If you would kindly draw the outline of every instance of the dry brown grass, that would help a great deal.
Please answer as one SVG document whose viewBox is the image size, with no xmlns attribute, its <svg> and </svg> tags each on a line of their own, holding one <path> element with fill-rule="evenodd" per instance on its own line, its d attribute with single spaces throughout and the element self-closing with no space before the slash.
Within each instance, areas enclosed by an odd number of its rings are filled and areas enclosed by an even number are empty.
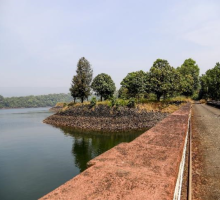
<svg viewBox="0 0 220 200">
<path fill-rule="evenodd" d="M 57 107 L 65 107 L 63 106 L 67 103 L 59 102 L 54 106 Z"/>
<path fill-rule="evenodd" d="M 208 102 L 204 99 L 201 99 L 199 102 L 202 104 L 206 104 Z"/>
<path fill-rule="evenodd" d="M 180 108 L 184 103 L 180 104 L 181 105 L 176 105 L 165 102 L 149 102 L 147 103 L 139 104 L 136 106 L 140 109 L 141 109 L 151 112 L 149 111 L 157 112 L 172 113 Z"/>
<path fill-rule="evenodd" d="M 177 105 L 171 102 L 176 101 L 184 101 L 186 102 L 191 101 L 193 100 L 189 99 L 179 97 L 171 100 L 161 101 L 160 102 L 154 101 L 148 101 L 137 104 L 136 103 L 136 107 L 142 110 L 142 109 L 147 111 L 150 112 L 152 111 L 155 112 L 171 113 L 179 109 L 184 103 L 180 104 L 181 105 Z M 75 107 L 85 105 L 90 105 L 90 102 L 86 101 L 83 103 L 78 103 L 80 102 L 74 103 L 72 102 L 63 107 L 62 111 L 65 111 L 73 107 Z M 100 101 L 96 103 L 96 106 L 101 105 L 110 105 L 110 101 L 106 100 L 108 101 Z M 59 103 L 59 105 L 63 105 L 63 103 Z"/>
<path fill-rule="evenodd" d="M 105 101 L 99 101 L 95 104 L 100 105 L 109 105 L 110 103 L 111 102 L 107 100 Z"/>
</svg>

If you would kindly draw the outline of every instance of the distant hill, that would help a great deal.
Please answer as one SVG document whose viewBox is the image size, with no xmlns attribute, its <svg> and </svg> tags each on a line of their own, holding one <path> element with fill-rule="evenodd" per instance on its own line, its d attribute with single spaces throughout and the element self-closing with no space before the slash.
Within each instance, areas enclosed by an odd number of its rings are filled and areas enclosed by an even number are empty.
<svg viewBox="0 0 220 200">
<path fill-rule="evenodd" d="M 55 106 L 57 102 L 71 102 L 73 99 L 70 94 L 66 94 L 63 93 L 59 94 L 53 94 L 34 96 L 16 97 L 10 97 L 4 98 L 4 97 L 0 95 L 0 108 L 22 108 L 41 107 L 51 107 Z"/>
</svg>

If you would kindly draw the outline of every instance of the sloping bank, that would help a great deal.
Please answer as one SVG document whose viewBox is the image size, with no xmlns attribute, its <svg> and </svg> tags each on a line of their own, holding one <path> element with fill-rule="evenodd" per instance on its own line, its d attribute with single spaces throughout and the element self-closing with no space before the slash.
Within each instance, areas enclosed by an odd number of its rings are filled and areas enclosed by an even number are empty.
<svg viewBox="0 0 220 200">
<path fill-rule="evenodd" d="M 189 125 L 191 104 L 186 104 L 177 111 L 170 115 L 155 126 L 140 136 L 130 143 L 123 143 L 111 149 L 92 160 L 88 164 L 89 168 L 82 173 L 72 179 L 50 193 L 41 198 L 42 200 L 47 199 L 70 199 L 74 200 L 91 199 L 121 199 L 126 200 L 131 199 L 166 200 L 179 199 L 183 169 L 185 158 L 185 151 Z"/>
<path fill-rule="evenodd" d="M 150 128 L 163 119 L 168 115 L 167 113 L 155 112 L 148 112 L 145 110 L 134 108 L 123 107 L 115 108 L 111 108 L 106 105 L 98 105 L 92 108 L 88 105 L 84 105 L 80 106 L 76 106 L 68 109 L 64 111 L 57 112 L 57 113 L 45 119 L 44 122 L 50 124 L 57 126 L 66 126 L 75 128 L 91 130 L 110 131 L 117 131 L 137 129 L 141 129 Z"/>
</svg>

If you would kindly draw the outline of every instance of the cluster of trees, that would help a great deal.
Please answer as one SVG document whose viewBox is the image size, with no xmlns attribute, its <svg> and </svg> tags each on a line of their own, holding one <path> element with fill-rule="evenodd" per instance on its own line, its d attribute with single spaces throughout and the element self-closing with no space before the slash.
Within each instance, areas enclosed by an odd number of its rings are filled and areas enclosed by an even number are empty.
<svg viewBox="0 0 220 200">
<path fill-rule="evenodd" d="M 195 61 L 191 59 L 185 60 L 183 64 L 176 69 L 170 65 L 167 60 L 157 59 L 153 64 L 149 72 L 140 71 L 128 73 L 128 75 L 123 79 L 121 83 L 121 87 L 118 92 L 119 98 L 129 99 L 130 98 L 137 98 L 148 97 L 148 95 L 152 93 L 156 95 L 158 102 L 163 95 L 164 98 L 173 96 L 178 94 L 187 96 L 191 96 L 199 90 L 199 68 Z M 79 60 L 77 66 L 76 75 L 73 77 L 71 86 L 70 91 L 75 101 L 77 98 L 81 99 L 81 102 L 88 98 L 92 90 L 94 91 L 96 95 L 101 96 L 101 102 L 103 98 L 108 99 L 113 96 L 116 89 L 115 84 L 109 75 L 103 73 L 96 76 L 92 82 L 92 76 L 93 72 L 90 64 L 84 57 Z"/>
<path fill-rule="evenodd" d="M 41 107 L 50 107 L 55 106 L 57 102 L 69 102 L 73 100 L 70 94 L 51 94 L 47 95 L 33 96 L 20 97 L 16 97 L 4 98 L 4 97 L 0 95 L 0 108 L 22 108 Z"/>
<path fill-rule="evenodd" d="M 195 61 L 191 59 L 186 59 L 181 66 L 176 69 L 170 65 L 167 60 L 157 59 L 153 64 L 153 65 L 148 72 L 139 71 L 130 73 L 125 77 L 121 83 L 121 87 L 119 91 L 119 97 L 125 98 L 134 97 L 136 98 L 145 97 L 152 93 L 156 95 L 158 102 L 162 96 L 165 98 L 174 96 L 175 95 L 180 95 L 191 96 L 198 91 L 199 87 L 199 68 Z"/>
<path fill-rule="evenodd" d="M 200 77 L 201 89 L 199 95 L 200 98 L 209 99 L 209 98 L 215 100 L 220 100 L 220 64 L 218 61 L 214 67 L 214 68 L 208 70 L 205 74 Z"/>
<path fill-rule="evenodd" d="M 111 98 L 113 95 L 116 89 L 115 84 L 109 75 L 102 73 L 96 76 L 92 82 L 93 72 L 93 71 L 89 62 L 89 61 L 82 57 L 78 62 L 77 66 L 76 75 L 74 76 L 73 77 L 70 90 L 71 94 L 74 99 L 74 103 L 77 99 L 81 99 L 82 104 L 85 99 L 89 100 L 88 99 L 91 94 L 91 89 L 94 91 L 97 96 L 100 96 L 101 100 Z"/>
</svg>

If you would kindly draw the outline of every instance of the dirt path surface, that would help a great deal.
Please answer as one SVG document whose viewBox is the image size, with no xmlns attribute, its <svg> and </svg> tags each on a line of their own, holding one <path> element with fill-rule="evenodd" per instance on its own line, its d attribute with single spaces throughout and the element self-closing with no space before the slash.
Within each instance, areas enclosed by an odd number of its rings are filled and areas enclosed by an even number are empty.
<svg viewBox="0 0 220 200">
<path fill-rule="evenodd" d="M 214 108 L 210 106 L 199 104 L 193 104 L 192 128 L 192 132 L 193 136 L 192 141 L 193 156 L 192 158 L 193 168 L 192 181 L 193 179 L 192 187 L 193 195 L 192 193 L 193 200 L 220 200 L 220 109 Z"/>
</svg>

